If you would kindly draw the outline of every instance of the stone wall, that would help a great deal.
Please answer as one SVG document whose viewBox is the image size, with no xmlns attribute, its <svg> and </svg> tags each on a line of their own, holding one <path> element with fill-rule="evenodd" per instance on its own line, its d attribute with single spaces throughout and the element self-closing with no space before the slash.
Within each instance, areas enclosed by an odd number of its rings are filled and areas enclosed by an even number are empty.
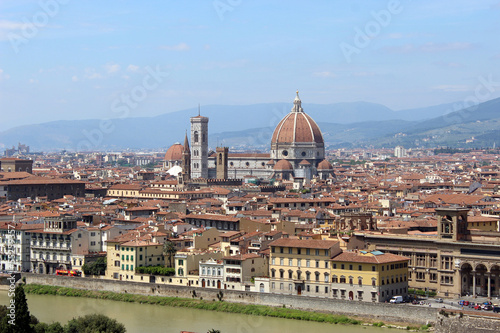
<svg viewBox="0 0 500 333">
<path fill-rule="evenodd" d="M 435 327 L 435 333 L 447 333 L 451 332 L 456 333 L 491 333 L 500 331 L 500 317 L 488 316 L 481 316 L 468 315 L 466 314 L 461 317 L 459 313 L 455 313 L 454 315 L 449 314 L 448 316 L 439 315 Z"/>
<path fill-rule="evenodd" d="M 67 287 L 81 289 L 110 291 L 120 293 L 126 293 L 187 298 L 193 298 L 194 292 L 196 298 L 206 300 L 217 300 L 217 292 L 223 291 L 223 301 L 250 304 L 257 304 L 281 307 L 284 305 L 289 308 L 354 316 L 372 318 L 378 321 L 391 322 L 401 322 L 417 324 L 436 323 L 437 310 L 432 308 L 410 306 L 402 304 L 368 303 L 367 302 L 336 300 L 312 297 L 274 294 L 243 291 L 210 289 L 195 287 L 163 285 L 157 284 L 87 278 L 70 277 L 23 273 L 27 284 L 36 284 Z"/>
</svg>

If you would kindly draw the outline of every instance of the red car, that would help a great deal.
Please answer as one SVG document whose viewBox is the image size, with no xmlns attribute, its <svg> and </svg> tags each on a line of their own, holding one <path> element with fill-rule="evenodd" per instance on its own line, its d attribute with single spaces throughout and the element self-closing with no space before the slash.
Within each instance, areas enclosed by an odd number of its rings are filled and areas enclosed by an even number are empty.
<svg viewBox="0 0 500 333">
<path fill-rule="evenodd" d="M 474 309 L 479 310 L 481 310 L 481 305 L 480 304 L 476 304 L 474 307 Z"/>
</svg>

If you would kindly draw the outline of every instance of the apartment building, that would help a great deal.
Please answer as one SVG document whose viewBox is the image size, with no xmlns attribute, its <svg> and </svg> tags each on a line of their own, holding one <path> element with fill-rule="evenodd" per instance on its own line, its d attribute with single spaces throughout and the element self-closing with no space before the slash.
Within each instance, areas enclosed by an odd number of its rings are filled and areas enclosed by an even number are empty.
<svg viewBox="0 0 500 333">
<path fill-rule="evenodd" d="M 283 294 L 328 297 L 330 294 L 330 277 L 331 275 L 330 262 L 332 258 L 341 253 L 340 243 L 336 241 L 326 240 L 305 240 L 282 238 L 274 241 L 269 244 L 271 248 L 270 255 L 270 292 Z"/>
</svg>

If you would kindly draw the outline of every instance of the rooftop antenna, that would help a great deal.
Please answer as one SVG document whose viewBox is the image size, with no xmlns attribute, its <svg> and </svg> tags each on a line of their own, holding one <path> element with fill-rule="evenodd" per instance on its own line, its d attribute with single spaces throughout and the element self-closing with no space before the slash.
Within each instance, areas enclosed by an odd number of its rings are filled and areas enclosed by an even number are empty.
<svg viewBox="0 0 500 333">
<path fill-rule="evenodd" d="M 200 104 L 198 104 L 198 116 L 200 116 Z"/>
</svg>

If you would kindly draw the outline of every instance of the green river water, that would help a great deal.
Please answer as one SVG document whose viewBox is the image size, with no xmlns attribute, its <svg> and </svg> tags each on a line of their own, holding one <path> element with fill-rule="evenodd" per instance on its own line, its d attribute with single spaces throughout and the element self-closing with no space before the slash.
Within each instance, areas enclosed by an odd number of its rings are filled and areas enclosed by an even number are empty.
<svg viewBox="0 0 500 333">
<path fill-rule="evenodd" d="M 136 333 L 177 332 L 186 331 L 204 333 L 213 328 L 219 330 L 223 333 L 251 333 L 255 332 L 264 333 L 278 332 L 293 333 L 324 333 L 328 332 L 345 333 L 365 332 L 370 333 L 387 331 L 387 329 L 354 325 L 348 326 L 274 318 L 217 312 L 187 308 L 182 308 L 94 299 L 79 297 L 71 297 L 48 295 L 39 295 L 27 294 L 29 309 L 40 321 L 48 323 L 58 321 L 64 324 L 74 317 L 95 313 L 100 313 L 115 319 L 124 324 L 128 333 Z M 9 298 L 6 291 L 0 291 L 0 304 L 7 305 Z"/>
</svg>

